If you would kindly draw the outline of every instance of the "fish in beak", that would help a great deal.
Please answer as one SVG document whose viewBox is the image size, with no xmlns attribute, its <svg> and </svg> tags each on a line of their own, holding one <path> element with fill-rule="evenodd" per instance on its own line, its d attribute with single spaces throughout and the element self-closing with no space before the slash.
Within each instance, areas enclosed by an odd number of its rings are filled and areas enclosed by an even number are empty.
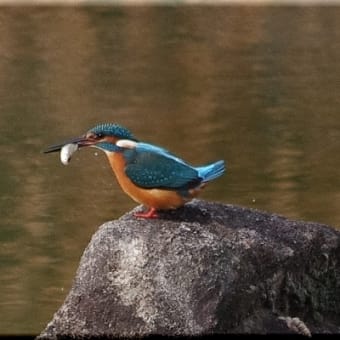
<svg viewBox="0 0 340 340">
<path fill-rule="evenodd" d="M 82 137 L 78 137 L 67 140 L 62 143 L 52 145 L 46 148 L 43 152 L 44 153 L 48 153 L 57 152 L 61 150 L 64 146 L 69 144 L 73 144 L 77 145 L 78 148 L 88 146 L 90 146 L 96 143 L 97 142 L 93 139 L 85 136 L 80 136 Z"/>
<path fill-rule="evenodd" d="M 72 156 L 78 149 L 78 148 L 88 146 L 94 145 L 97 141 L 95 139 L 85 135 L 80 137 L 73 138 L 62 143 L 56 144 L 49 146 L 46 150 L 42 151 L 45 153 L 49 153 L 56 152 L 60 151 L 60 158 L 61 162 L 65 165 L 68 165 Z"/>
</svg>

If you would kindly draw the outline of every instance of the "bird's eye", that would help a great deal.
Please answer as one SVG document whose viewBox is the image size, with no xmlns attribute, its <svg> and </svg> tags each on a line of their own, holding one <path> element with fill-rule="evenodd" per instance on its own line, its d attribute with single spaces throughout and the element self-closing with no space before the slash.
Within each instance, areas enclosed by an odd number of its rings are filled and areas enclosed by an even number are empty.
<svg viewBox="0 0 340 340">
<path fill-rule="evenodd" d="M 103 138 L 105 136 L 101 133 L 93 133 L 91 137 L 96 140 Z"/>
<path fill-rule="evenodd" d="M 88 132 L 86 135 L 86 138 L 94 140 L 96 140 L 100 139 L 104 137 L 105 136 L 101 133 Z"/>
</svg>

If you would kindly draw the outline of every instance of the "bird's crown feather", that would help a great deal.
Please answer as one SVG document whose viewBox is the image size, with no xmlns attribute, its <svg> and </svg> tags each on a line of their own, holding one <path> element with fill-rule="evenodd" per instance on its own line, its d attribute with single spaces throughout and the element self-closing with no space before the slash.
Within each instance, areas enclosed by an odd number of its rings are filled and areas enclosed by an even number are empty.
<svg viewBox="0 0 340 340">
<path fill-rule="evenodd" d="M 126 128 L 120 125 L 112 123 L 102 123 L 104 124 L 99 124 L 90 130 L 92 132 L 96 134 L 102 134 L 106 136 L 114 136 L 123 139 L 136 140 L 131 132 Z"/>
</svg>

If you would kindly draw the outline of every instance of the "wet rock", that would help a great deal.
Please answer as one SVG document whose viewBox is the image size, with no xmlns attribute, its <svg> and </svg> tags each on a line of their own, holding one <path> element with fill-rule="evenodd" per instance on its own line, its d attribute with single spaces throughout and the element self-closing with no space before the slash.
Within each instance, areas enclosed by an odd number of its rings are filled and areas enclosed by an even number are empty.
<svg viewBox="0 0 340 340">
<path fill-rule="evenodd" d="M 183 208 L 173 211 L 161 213 L 160 219 L 152 220 L 136 219 L 133 214 L 139 207 L 117 220 L 103 224 L 93 236 L 83 255 L 71 290 L 61 307 L 41 334 L 39 338 L 55 338 L 59 336 L 127 336 L 157 334 L 168 335 L 191 335 L 219 333 L 295 333 L 296 329 L 290 329 L 284 320 L 297 317 L 311 333 L 340 332 L 340 233 L 329 226 L 292 220 L 276 215 L 236 206 L 194 200 Z"/>
</svg>

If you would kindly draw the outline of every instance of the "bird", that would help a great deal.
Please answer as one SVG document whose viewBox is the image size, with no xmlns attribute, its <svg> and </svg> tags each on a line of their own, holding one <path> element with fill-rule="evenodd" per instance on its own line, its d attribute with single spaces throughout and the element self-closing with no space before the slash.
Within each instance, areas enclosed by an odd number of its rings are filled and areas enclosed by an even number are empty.
<svg viewBox="0 0 340 340">
<path fill-rule="evenodd" d="M 76 145 L 75 149 L 89 147 L 94 147 L 103 151 L 106 155 L 119 184 L 124 192 L 137 202 L 148 208 L 146 211 L 135 213 L 135 217 L 148 218 L 158 218 L 159 211 L 179 208 L 198 195 L 207 183 L 223 175 L 226 169 L 225 161 L 221 160 L 201 166 L 192 166 L 166 149 L 162 147 L 140 141 L 126 128 L 116 123 L 103 123 L 95 126 L 79 137 L 73 138 L 61 143 L 49 146 L 42 152 L 47 153 L 59 151 L 66 145 Z"/>
</svg>

